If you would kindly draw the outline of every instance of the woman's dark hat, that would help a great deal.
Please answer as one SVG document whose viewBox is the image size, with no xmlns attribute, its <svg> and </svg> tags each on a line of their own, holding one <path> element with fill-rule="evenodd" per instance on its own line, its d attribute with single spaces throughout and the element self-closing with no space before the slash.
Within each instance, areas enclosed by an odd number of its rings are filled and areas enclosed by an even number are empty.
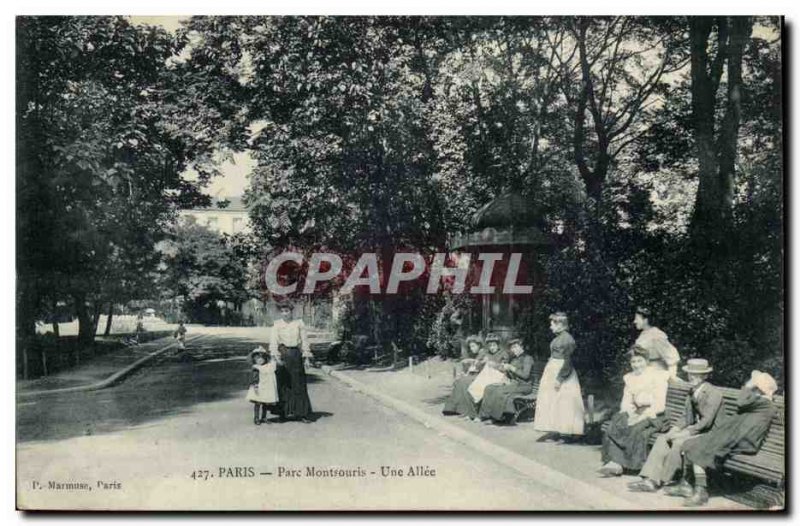
<svg viewBox="0 0 800 526">
<path fill-rule="evenodd" d="M 486 343 L 494 342 L 498 342 L 499 343 L 501 341 L 500 336 L 494 333 L 491 333 L 487 335 L 486 339 Z"/>
<path fill-rule="evenodd" d="M 635 312 L 646 318 L 650 318 L 652 315 L 652 313 L 650 309 L 646 307 L 642 306 L 637 306 Z"/>
<path fill-rule="evenodd" d="M 518 338 L 514 338 L 508 341 L 508 346 L 509 348 L 514 345 L 517 344 L 524 347 L 524 345 L 522 339 Z"/>
<path fill-rule="evenodd" d="M 479 345 L 477 346 L 482 346 L 483 342 L 482 338 L 478 335 L 469 335 L 465 340 L 466 345 L 468 345 L 473 342 L 474 342 Z"/>
</svg>

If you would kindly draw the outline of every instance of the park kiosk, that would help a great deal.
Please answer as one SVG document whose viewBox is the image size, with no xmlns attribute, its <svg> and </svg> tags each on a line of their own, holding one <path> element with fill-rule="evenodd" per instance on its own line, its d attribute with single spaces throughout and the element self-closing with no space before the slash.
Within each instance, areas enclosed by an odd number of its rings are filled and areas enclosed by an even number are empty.
<svg viewBox="0 0 800 526">
<path fill-rule="evenodd" d="M 472 332 L 479 330 L 486 334 L 490 332 L 498 333 L 505 342 L 514 335 L 514 327 L 523 308 L 535 301 L 544 279 L 544 272 L 539 258 L 548 252 L 552 243 L 542 231 L 543 221 L 531 200 L 517 193 L 505 192 L 479 209 L 473 217 L 467 232 L 453 235 L 450 244 L 450 251 L 457 254 L 470 254 L 472 263 L 467 280 L 467 291 L 472 291 L 471 286 L 478 283 L 484 263 L 476 264 L 480 255 L 498 253 L 504 256 L 494 263 L 495 268 L 490 281 L 495 291 L 475 294 L 477 306 L 469 315 Z M 523 294 L 504 294 L 504 284 L 511 256 L 516 253 L 522 254 L 516 281 L 518 285 L 532 285 L 532 292 Z"/>
</svg>

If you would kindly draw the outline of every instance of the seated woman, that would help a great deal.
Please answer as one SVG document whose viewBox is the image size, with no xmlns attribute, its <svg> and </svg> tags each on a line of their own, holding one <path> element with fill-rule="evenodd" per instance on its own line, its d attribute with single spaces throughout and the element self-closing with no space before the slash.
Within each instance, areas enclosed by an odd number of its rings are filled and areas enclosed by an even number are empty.
<svg viewBox="0 0 800 526">
<path fill-rule="evenodd" d="M 603 465 L 598 471 L 604 476 L 619 476 L 626 470 L 640 471 L 647 457 L 647 442 L 654 433 L 666 431 L 669 426 L 664 414 L 670 373 L 666 370 L 648 367 L 648 350 L 634 344 L 629 353 L 632 372 L 623 376 L 624 390 L 619 412 L 611 420 L 610 426 L 603 437 L 602 456 Z"/>
<path fill-rule="evenodd" d="M 478 335 L 471 335 L 466 338 L 465 343 L 467 351 L 466 353 L 459 363 L 458 371 L 459 375 L 464 374 L 472 375 L 476 374 L 478 370 L 476 366 L 477 361 L 486 354 L 483 345 L 483 339 Z"/>
<path fill-rule="evenodd" d="M 737 399 L 737 412 L 717 427 L 706 433 L 686 440 L 681 448 L 684 459 L 684 476 L 679 484 L 667 490 L 668 495 L 686 497 L 683 505 L 689 507 L 705 505 L 709 498 L 706 486 L 706 469 L 719 467 L 731 455 L 757 453 L 765 439 L 776 410 L 772 399 L 778 385 L 771 375 L 756 370 L 751 373 L 751 378 L 742 388 Z M 694 474 L 694 488 L 687 482 L 687 476 L 690 471 Z"/>
<path fill-rule="evenodd" d="M 506 353 L 500 350 L 498 336 L 493 333 L 486 337 L 487 348 L 479 350 L 474 361 L 467 370 L 467 374 L 454 382 L 452 393 L 446 402 L 442 412 L 446 415 L 461 415 L 467 418 L 477 418 L 478 408 L 476 403 L 468 392 L 469 387 L 477 375 L 487 363 L 501 363 L 506 361 Z M 473 336 L 468 339 L 471 347 L 475 345 L 480 346 L 480 338 Z"/>
<path fill-rule="evenodd" d="M 521 339 L 513 339 L 509 341 L 510 352 L 513 357 L 509 363 L 503 363 L 496 366 L 497 369 L 505 373 L 510 382 L 506 384 L 493 384 L 486 387 L 479 413 L 479 418 L 487 424 L 504 421 L 515 411 L 513 401 L 515 395 L 522 395 L 531 393 L 533 389 L 533 370 L 534 360 L 532 356 L 525 354 Z"/>
</svg>

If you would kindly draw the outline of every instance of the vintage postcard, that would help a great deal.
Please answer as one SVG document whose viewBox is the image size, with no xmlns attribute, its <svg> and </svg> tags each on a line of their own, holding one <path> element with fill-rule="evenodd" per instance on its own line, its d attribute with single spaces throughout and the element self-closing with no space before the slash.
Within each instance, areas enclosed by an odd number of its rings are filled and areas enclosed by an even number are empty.
<svg viewBox="0 0 800 526">
<path fill-rule="evenodd" d="M 784 511 L 786 475 L 784 333 L 784 90 L 782 16 L 19 16 L 16 20 L 16 497 L 18 510 L 353 511 Z"/>
</svg>

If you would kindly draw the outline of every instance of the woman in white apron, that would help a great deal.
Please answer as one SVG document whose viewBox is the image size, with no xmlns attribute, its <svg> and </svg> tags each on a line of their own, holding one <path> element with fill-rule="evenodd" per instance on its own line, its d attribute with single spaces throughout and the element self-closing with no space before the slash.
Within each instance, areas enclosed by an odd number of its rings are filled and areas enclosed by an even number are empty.
<svg viewBox="0 0 800 526">
<path fill-rule="evenodd" d="M 535 430 L 557 435 L 577 436 L 584 434 L 584 415 L 585 411 L 578 377 L 570 359 L 576 347 L 575 341 L 568 331 L 568 318 L 563 312 L 558 312 L 550 316 L 550 327 L 555 336 L 550 345 L 551 354 L 542 374 L 538 393 L 534 423 Z"/>
</svg>

